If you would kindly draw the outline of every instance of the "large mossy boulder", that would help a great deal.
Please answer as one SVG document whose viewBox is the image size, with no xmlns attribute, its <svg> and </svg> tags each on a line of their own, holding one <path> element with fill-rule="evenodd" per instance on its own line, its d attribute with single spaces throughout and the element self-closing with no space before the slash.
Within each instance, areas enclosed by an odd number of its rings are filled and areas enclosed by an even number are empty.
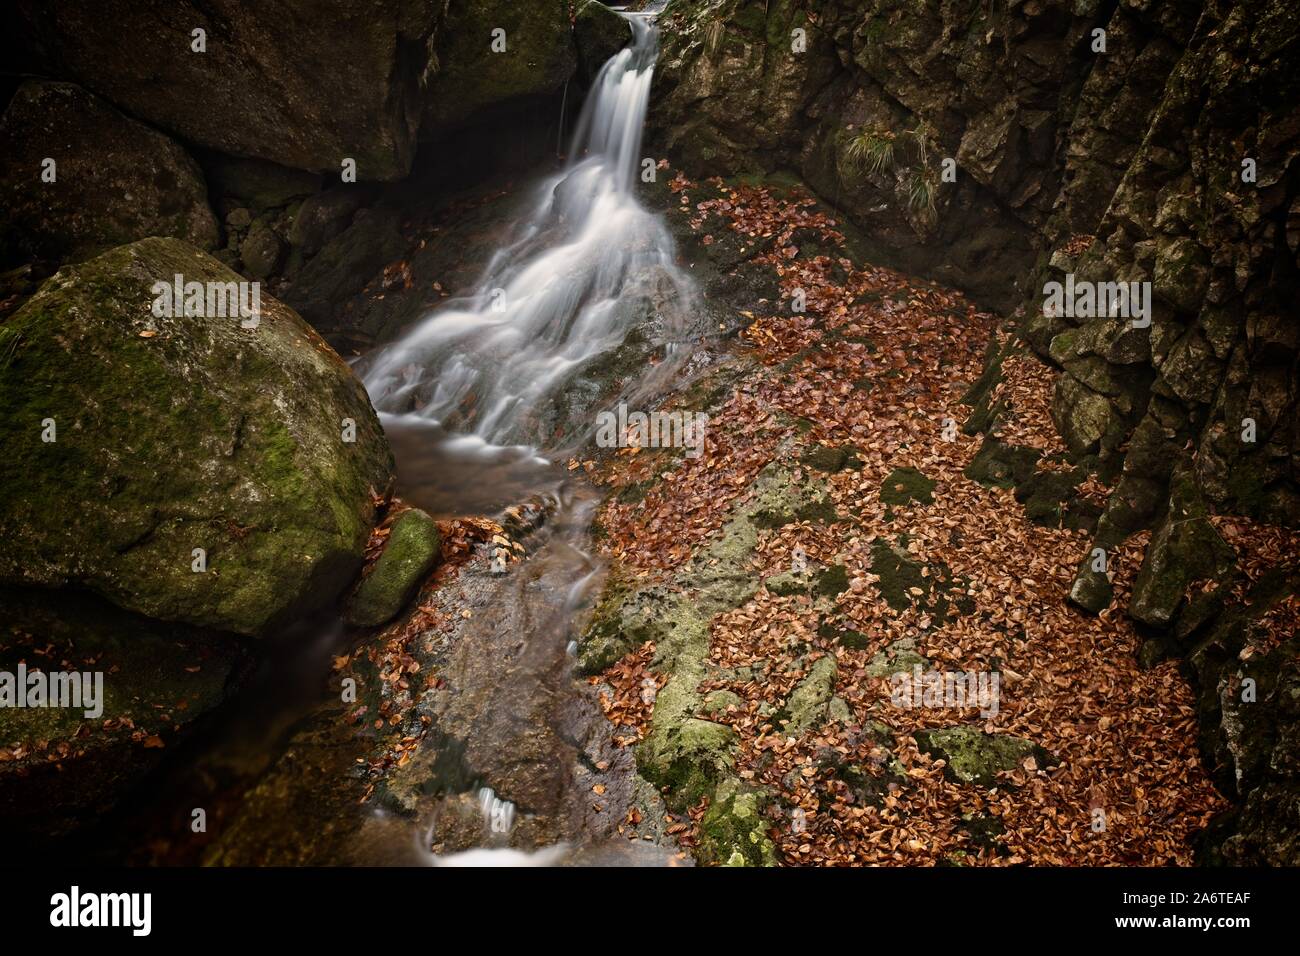
<svg viewBox="0 0 1300 956">
<path fill-rule="evenodd" d="M 420 584 L 437 561 L 441 543 L 441 536 L 434 520 L 422 510 L 412 509 L 402 513 L 392 524 L 384 549 L 370 571 L 357 587 L 347 616 L 353 624 L 365 627 L 381 625 L 398 614 L 414 596 Z"/>
<path fill-rule="evenodd" d="M 74 78 L 131 114 L 194 143 L 236 156 L 255 157 L 301 169 L 338 174 L 344 158 L 356 159 L 359 180 L 392 180 L 404 177 L 412 162 L 421 101 L 420 79 L 428 66 L 427 41 L 439 18 L 441 5 L 433 0 L 372 0 L 361 5 L 340 0 L 282 0 L 272 3 L 247 3 L 242 0 L 184 0 L 163 4 L 116 0 L 20 0 L 13 28 L 45 56 L 44 70 Z M 196 50 L 195 30 L 203 30 L 203 51 Z"/>
<path fill-rule="evenodd" d="M 450 130 L 491 117 L 500 109 L 521 106 L 559 92 L 577 68 L 568 4 L 565 0 L 534 0 L 528 4 L 510 0 L 450 0 L 446 19 L 435 36 L 433 58 L 425 92 L 421 139 L 434 138 Z"/>
<path fill-rule="evenodd" d="M 217 222 L 208 204 L 207 190 L 200 167 L 177 143 L 153 129 L 126 116 L 106 102 L 74 84 L 29 80 L 20 86 L 0 120 L 0 260 L 41 259 L 57 262 L 84 259 L 114 246 L 151 236 L 179 237 L 207 250 L 215 246 L 218 238 Z"/>
<path fill-rule="evenodd" d="M 0 461 L 0 580 L 28 585 L 82 585 L 124 608 L 153 617 L 250 635 L 333 600 L 358 571 L 375 516 L 375 500 L 391 482 L 392 458 L 367 394 L 346 363 L 291 309 L 263 294 L 257 327 L 240 317 L 155 316 L 155 282 L 235 283 L 241 278 L 207 255 L 179 240 L 154 238 L 123 246 L 80 265 L 63 268 L 0 327 L 0 436 L 6 453 Z"/>
</svg>

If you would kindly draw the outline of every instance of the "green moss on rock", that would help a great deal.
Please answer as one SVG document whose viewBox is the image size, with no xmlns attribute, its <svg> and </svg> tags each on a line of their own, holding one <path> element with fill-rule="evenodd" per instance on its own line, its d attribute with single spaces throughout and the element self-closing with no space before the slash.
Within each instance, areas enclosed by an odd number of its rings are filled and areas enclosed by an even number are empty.
<svg viewBox="0 0 1300 956">
<path fill-rule="evenodd" d="M 786 729 L 788 733 L 797 734 L 816 729 L 826 720 L 829 703 L 833 696 L 837 672 L 835 657 L 828 655 L 819 658 L 813 663 L 805 677 L 792 690 L 785 706 L 785 711 L 788 715 Z"/>
<path fill-rule="evenodd" d="M 378 626 L 393 618 L 408 604 L 438 559 L 441 542 L 441 536 L 433 519 L 422 510 L 412 509 L 401 514 L 393 523 L 385 547 L 370 572 L 358 585 L 348 611 L 348 620 L 355 625 L 365 627 Z"/>
<path fill-rule="evenodd" d="M 1057 429 L 1073 454 L 1082 455 L 1097 451 L 1103 438 L 1110 429 L 1115 412 L 1108 398 L 1093 391 L 1069 374 L 1064 374 L 1057 380 L 1051 411 Z"/>
<path fill-rule="evenodd" d="M 521 103 L 557 92 L 575 72 L 577 62 L 566 0 L 541 0 L 523 5 L 512 0 L 479 0 L 451 4 L 446 20 L 435 36 L 433 67 L 427 77 L 424 112 L 420 132 L 422 138 L 463 125 L 471 119 L 481 119 L 487 111 L 511 103 Z M 505 51 L 495 52 L 493 45 L 495 29 L 505 30 Z"/>
<path fill-rule="evenodd" d="M 146 616 L 248 634 L 327 603 L 356 575 L 374 518 L 373 494 L 386 492 L 392 476 L 392 458 L 368 397 L 349 367 L 292 310 L 264 295 L 259 326 L 244 329 L 239 318 L 155 317 L 151 309 L 156 281 L 238 282 L 240 276 L 180 240 L 145 239 L 57 273 L 5 324 L 17 342 L 0 373 L 0 437 L 7 452 L 0 461 L 0 531 L 7 544 L 0 558 L 0 581 L 50 586 L 77 583 Z M 43 421 L 55 421 L 57 441 L 42 441 Z M 204 549 L 206 570 L 196 573 L 194 549 Z M 355 441 L 344 441 L 344 419 L 355 422 Z"/>
<path fill-rule="evenodd" d="M 1032 448 L 1004 444 L 991 436 L 986 436 L 974 457 L 964 471 L 965 476 L 986 485 L 1007 488 L 1023 483 L 1032 475 L 1041 453 Z"/>
<path fill-rule="evenodd" d="M 682 810 L 694 805 L 704 796 L 709 795 L 734 767 L 735 732 L 729 726 L 692 716 L 699 707 L 698 684 L 703 672 L 694 667 L 675 674 L 658 693 L 650 733 L 636 748 L 637 767 L 643 777 L 665 790 L 666 799 L 671 807 Z"/>
<path fill-rule="evenodd" d="M 702 642 L 707 643 L 708 625 L 691 600 L 669 588 L 655 585 L 634 589 L 617 581 L 607 586 L 579 643 L 579 666 L 582 673 L 593 674 L 605 669 L 627 653 L 647 642 L 655 642 L 662 658 L 672 660 L 681 650 L 696 647 Z"/>
<path fill-rule="evenodd" d="M 1093 558 L 1090 552 L 1081 562 L 1068 594 L 1069 601 L 1077 607 L 1092 614 L 1097 614 L 1110 605 L 1114 597 L 1113 587 L 1107 574 L 1093 569 Z"/>
<path fill-rule="evenodd" d="M 729 708 L 739 708 L 743 706 L 743 700 L 736 693 L 726 690 L 714 690 L 705 695 L 700 715 L 710 719 L 719 717 L 728 713 Z"/>
<path fill-rule="evenodd" d="M 577 52 L 579 72 L 585 81 L 590 82 L 606 61 L 630 43 L 632 37 L 629 24 L 623 17 L 598 0 L 580 0 L 574 20 L 573 34 Z"/>
<path fill-rule="evenodd" d="M 848 446 L 833 446 L 821 444 L 811 446 L 806 450 L 801 458 L 801 463 L 818 471 L 829 473 L 835 473 L 849 467 L 861 466 L 856 456 L 856 450 Z"/>
<path fill-rule="evenodd" d="M 884 538 L 877 538 L 871 545 L 871 570 L 878 578 L 877 587 L 889 606 L 896 611 L 902 611 L 912 604 L 917 597 L 923 597 L 929 593 L 932 581 L 923 575 L 921 565 L 911 559 L 904 549 L 893 546 Z M 913 593 L 913 589 L 920 591 L 919 595 Z"/>
<path fill-rule="evenodd" d="M 1034 758 L 1040 768 L 1046 766 L 1052 759 L 1048 752 L 1032 741 L 1010 735 L 988 734 L 970 726 L 916 732 L 915 736 L 919 749 L 945 761 L 944 775 L 955 782 L 991 786 L 997 784 L 997 773 L 1019 767 L 1026 758 Z"/>
<path fill-rule="evenodd" d="M 924 670 L 930 668 L 930 661 L 916 651 L 916 642 L 914 638 L 900 638 L 876 653 L 868 663 L 866 670 L 868 677 L 888 678 L 897 673 L 911 673 L 915 667 L 920 667 Z"/>
<path fill-rule="evenodd" d="M 777 862 L 775 848 L 767 833 L 767 825 L 762 813 L 765 800 L 760 791 L 732 786 L 709 806 L 702 819 L 699 828 L 701 840 L 698 855 L 702 863 L 729 866 L 774 866 Z"/>
<path fill-rule="evenodd" d="M 904 467 L 894 469 L 883 481 L 879 497 L 882 503 L 900 506 L 915 502 L 928 505 L 933 502 L 933 493 L 936 483 L 914 468 Z"/>
<path fill-rule="evenodd" d="M 1189 468 L 1184 467 L 1177 472 L 1171 484 L 1171 496 L 1168 512 L 1152 537 L 1135 581 L 1128 612 L 1134 619 L 1153 626 L 1164 627 L 1170 625 L 1182 604 L 1190 585 L 1199 580 L 1221 576 L 1232 568 L 1236 554 L 1210 522 L 1207 510 Z"/>
</svg>

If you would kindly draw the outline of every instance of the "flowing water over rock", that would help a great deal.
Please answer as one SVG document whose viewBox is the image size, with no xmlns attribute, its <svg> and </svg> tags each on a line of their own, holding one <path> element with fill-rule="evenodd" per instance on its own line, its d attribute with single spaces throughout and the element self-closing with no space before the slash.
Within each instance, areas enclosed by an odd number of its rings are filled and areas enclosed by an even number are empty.
<svg viewBox="0 0 1300 956">
<path fill-rule="evenodd" d="M 522 442 L 547 446 L 556 401 L 565 390 L 581 389 L 580 378 L 625 345 L 634 333 L 669 341 L 680 338 L 688 326 L 692 303 L 692 285 L 676 265 L 672 240 L 660 219 L 642 207 L 634 194 L 641 138 L 657 49 L 657 34 L 649 15 L 628 14 L 635 42 L 608 61 L 597 77 L 577 126 L 568 167 L 541 184 L 533 210 L 514 241 L 494 254 L 477 286 L 434 312 L 409 333 L 364 362 L 361 371 L 375 406 L 400 430 L 431 423 L 499 445 Z M 590 433 L 593 409 L 580 407 L 563 434 L 569 441 Z M 655 378 L 662 381 L 673 362 L 660 363 Z"/>
<path fill-rule="evenodd" d="M 598 494 L 554 463 L 593 437 L 596 413 L 619 399 L 634 404 L 670 381 L 684 352 L 673 347 L 690 332 L 695 294 L 690 279 L 677 267 L 675 246 L 663 222 L 636 199 L 641 137 L 658 46 L 653 14 L 627 14 L 634 42 L 609 60 L 598 74 L 575 131 L 569 165 L 540 184 L 533 210 L 512 241 L 493 256 L 476 287 L 430 314 L 404 337 L 365 359 L 360 369 L 394 447 L 402 497 L 438 515 L 492 512 L 532 497 L 548 501 L 546 525 L 526 563 L 506 580 L 469 575 L 464 592 L 477 600 L 474 619 L 461 628 L 448 658 L 447 679 L 456 689 L 437 714 L 440 730 L 458 741 L 483 788 L 476 791 L 480 849 L 431 857 L 436 865 L 539 865 L 630 856 L 621 848 L 551 846 L 530 855 L 506 847 L 516 824 L 531 829 L 524 843 L 592 837 L 589 805 L 574 767 L 608 744 L 591 739 L 604 720 L 589 701 L 570 689 L 573 658 L 567 650 L 574 620 L 602 582 L 603 565 L 586 550 Z M 464 794 L 441 801 L 422 845 L 464 846 L 452 834 L 475 810 Z M 647 846 L 636 861 L 662 862 L 664 855 Z"/>
</svg>

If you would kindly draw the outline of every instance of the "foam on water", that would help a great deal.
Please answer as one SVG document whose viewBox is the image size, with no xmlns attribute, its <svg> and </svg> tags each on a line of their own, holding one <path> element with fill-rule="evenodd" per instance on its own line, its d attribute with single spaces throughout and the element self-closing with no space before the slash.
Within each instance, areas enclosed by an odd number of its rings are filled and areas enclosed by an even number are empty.
<svg viewBox="0 0 1300 956">
<path fill-rule="evenodd" d="M 435 421 L 451 432 L 473 435 L 489 446 L 539 442 L 539 413 L 583 368 L 622 345 L 631 330 L 652 314 L 669 332 L 683 329 L 693 296 L 689 280 L 676 265 L 673 241 L 659 218 L 642 207 L 634 195 L 642 134 L 657 51 L 657 32 L 651 17 L 627 13 L 634 42 L 610 59 L 598 74 L 575 130 L 569 165 L 541 185 L 531 213 L 512 242 L 495 253 L 475 288 L 437 308 L 401 339 L 371 355 L 360 368 L 377 410 Z"/>
</svg>

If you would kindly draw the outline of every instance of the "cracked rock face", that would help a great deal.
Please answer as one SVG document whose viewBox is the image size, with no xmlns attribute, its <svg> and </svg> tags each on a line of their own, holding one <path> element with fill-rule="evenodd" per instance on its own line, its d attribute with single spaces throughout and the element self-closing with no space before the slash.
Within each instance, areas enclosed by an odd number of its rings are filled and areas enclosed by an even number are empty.
<svg viewBox="0 0 1300 956">
<path fill-rule="evenodd" d="M 1035 232 L 1050 214 L 1061 180 L 1058 163 L 1091 55 L 1084 40 L 1097 15 L 1060 3 L 993 6 L 941 5 L 938 9 L 896 0 L 851 3 L 834 0 L 816 5 L 815 17 L 796 3 L 741 0 L 707 3 L 694 0 L 670 7 L 652 125 L 654 139 L 676 163 L 695 175 L 792 168 L 871 236 L 871 257 L 957 285 L 993 305 L 1011 307 L 1018 298 L 1014 281 L 1033 260 Z M 1112 120 L 1118 142 L 1141 137 L 1142 121 L 1124 113 Z M 1118 171 L 1110 168 L 1101 179 L 1118 181 Z M 956 164 L 943 179 L 943 160 Z"/>
</svg>

